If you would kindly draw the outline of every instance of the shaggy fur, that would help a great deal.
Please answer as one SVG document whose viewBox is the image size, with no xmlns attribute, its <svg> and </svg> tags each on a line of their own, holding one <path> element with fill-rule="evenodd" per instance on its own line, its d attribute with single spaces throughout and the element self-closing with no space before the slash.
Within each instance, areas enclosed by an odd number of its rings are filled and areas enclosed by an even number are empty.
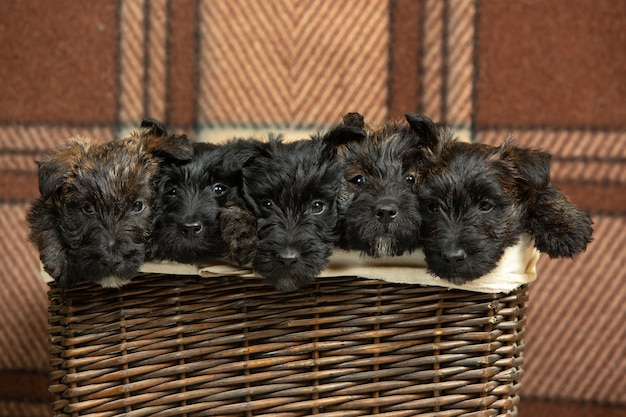
<svg viewBox="0 0 626 417">
<path fill-rule="evenodd" d="M 194 159 L 190 162 L 165 164 L 161 168 L 157 188 L 157 196 L 155 201 L 154 230 L 152 237 L 151 259 L 163 259 L 192 264 L 197 264 L 216 258 L 226 258 L 238 264 L 243 265 L 251 261 L 253 256 L 256 242 L 256 222 L 254 216 L 246 210 L 241 195 L 241 168 L 242 162 L 238 162 L 238 157 L 232 150 L 232 144 L 216 145 L 205 143 L 194 143 Z"/>
<path fill-rule="evenodd" d="M 117 287 L 127 283 L 139 270 L 145 258 L 145 246 L 151 232 L 151 206 L 154 196 L 153 181 L 160 163 L 171 160 L 189 160 L 193 154 L 192 145 L 185 135 L 170 135 L 158 121 L 147 119 L 142 122 L 141 129 L 133 132 L 128 138 L 102 143 L 87 139 L 76 139 L 52 155 L 49 159 L 39 162 L 39 187 L 41 196 L 35 200 L 27 215 L 27 221 L 30 228 L 29 239 L 39 250 L 44 269 L 63 287 L 71 287 L 82 282 L 93 282 L 105 287 Z"/>
<path fill-rule="evenodd" d="M 364 129 L 364 135 L 337 143 L 338 155 L 343 167 L 343 177 L 341 182 L 339 202 L 339 231 L 340 237 L 337 245 L 344 249 L 361 250 L 364 254 L 374 257 L 401 255 L 412 251 L 421 245 L 420 220 L 416 183 L 420 161 L 425 148 L 433 146 L 432 138 L 437 137 L 435 131 L 439 128 L 429 119 L 419 114 L 406 114 L 406 121 L 393 121 L 374 126 L 365 125 L 362 115 L 355 113 L 347 113 L 342 120 L 344 124 Z"/>
<path fill-rule="evenodd" d="M 550 184 L 550 155 L 542 151 L 517 147 L 510 139 L 498 147 L 443 139 L 420 169 L 419 195 L 423 219 L 424 251 L 429 269 L 433 274 L 457 284 L 462 284 L 490 272 L 497 264 L 507 247 L 515 245 L 522 233 L 527 232 L 533 237 L 537 248 L 551 257 L 571 257 L 584 250 L 591 240 L 592 230 L 591 218 L 572 204 L 558 189 Z"/>
<path fill-rule="evenodd" d="M 360 129 L 342 126 L 308 140 L 300 140 L 293 142 L 284 142 L 281 137 L 270 137 L 268 142 L 252 141 L 242 141 L 239 145 L 245 147 L 254 155 L 243 169 L 244 196 L 257 219 L 257 249 L 253 264 L 255 271 L 265 278 L 268 283 L 281 291 L 293 291 L 312 283 L 327 263 L 336 239 L 335 229 L 337 218 L 337 193 L 341 177 L 341 168 L 335 156 L 334 147 L 327 145 L 341 136 L 362 135 Z"/>
</svg>

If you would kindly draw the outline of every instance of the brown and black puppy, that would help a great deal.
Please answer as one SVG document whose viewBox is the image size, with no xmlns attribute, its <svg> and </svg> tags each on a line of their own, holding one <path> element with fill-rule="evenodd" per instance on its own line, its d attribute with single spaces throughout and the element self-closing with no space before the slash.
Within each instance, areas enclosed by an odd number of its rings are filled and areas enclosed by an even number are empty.
<svg viewBox="0 0 626 417">
<path fill-rule="evenodd" d="M 592 221 L 588 214 L 575 207 L 559 189 L 550 184 L 550 155 L 543 151 L 518 147 L 510 140 L 497 147 L 484 144 L 463 142 L 443 139 L 424 161 L 419 173 L 419 196 L 422 215 L 423 247 L 429 269 L 433 274 L 459 285 L 477 278 L 493 270 L 507 247 L 515 245 L 523 232 L 531 235 L 537 248 L 551 257 L 571 257 L 585 250 L 592 237 Z"/>
<path fill-rule="evenodd" d="M 82 282 L 93 282 L 105 287 L 118 287 L 127 283 L 139 270 L 144 261 L 147 242 L 151 233 L 151 207 L 155 194 L 153 182 L 162 161 L 191 159 L 193 155 L 192 145 L 186 136 L 169 134 L 157 120 L 145 119 L 140 128 L 124 139 L 101 143 L 91 139 L 77 138 L 58 150 L 48 159 L 39 162 L 39 187 L 41 196 L 35 200 L 27 215 L 27 221 L 30 228 L 29 240 L 39 249 L 43 267 L 62 287 L 71 287 Z"/>
<path fill-rule="evenodd" d="M 339 219 L 338 228 L 340 236 L 337 245 L 343 249 L 358 250 L 371 257 L 396 256 L 412 251 L 421 246 L 420 217 L 416 183 L 420 162 L 425 149 L 433 146 L 439 138 L 440 127 L 425 116 L 417 114 L 406 114 L 406 121 L 389 121 L 376 126 L 366 125 L 362 116 L 357 113 L 347 113 L 343 119 L 343 124 L 363 129 L 364 135 L 344 138 L 342 142 L 336 142 L 338 157 L 342 165 L 343 175 L 339 196 Z"/>
</svg>

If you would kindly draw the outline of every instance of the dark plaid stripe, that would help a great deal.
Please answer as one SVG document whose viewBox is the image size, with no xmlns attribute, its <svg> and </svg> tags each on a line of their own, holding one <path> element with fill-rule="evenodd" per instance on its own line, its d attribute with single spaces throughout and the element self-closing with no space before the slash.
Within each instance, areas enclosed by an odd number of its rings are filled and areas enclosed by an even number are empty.
<svg viewBox="0 0 626 417">
<path fill-rule="evenodd" d="M 24 398 L 33 403 L 42 403 L 48 405 L 52 397 L 47 393 L 47 389 L 49 382 L 49 373 L 42 370 L 24 369 L 16 369 L 0 370 L 0 398 L 10 401 L 20 401 Z"/>
<path fill-rule="evenodd" d="M 402 118 L 406 112 L 422 112 L 420 99 L 421 93 L 421 64 L 423 51 L 420 38 L 422 35 L 421 30 L 424 17 L 423 2 L 411 0 L 390 0 L 390 31 L 389 56 L 390 66 L 388 107 L 389 111 L 388 117 L 394 119 Z"/>
</svg>

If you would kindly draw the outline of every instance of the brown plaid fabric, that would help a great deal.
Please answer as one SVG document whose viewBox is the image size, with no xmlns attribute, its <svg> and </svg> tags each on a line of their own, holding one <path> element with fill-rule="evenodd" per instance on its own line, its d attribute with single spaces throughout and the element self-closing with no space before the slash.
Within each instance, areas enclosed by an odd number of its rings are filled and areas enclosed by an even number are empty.
<svg viewBox="0 0 626 417">
<path fill-rule="evenodd" d="M 49 416 L 46 289 L 39 276 L 37 255 L 26 240 L 25 209 L 38 192 L 35 160 L 75 135 L 112 139 L 138 124 L 142 116 L 154 117 L 198 139 L 215 140 L 237 133 L 275 130 L 306 133 L 338 121 L 344 112 L 359 111 L 371 122 L 400 117 L 407 112 L 421 112 L 449 124 L 470 140 L 498 144 L 510 134 L 522 144 L 545 149 L 553 154 L 553 179 L 577 205 L 591 213 L 595 223 L 595 242 L 576 260 L 540 260 L 538 281 L 532 285 L 520 415 L 611 415 L 626 404 L 626 277 L 624 261 L 626 257 L 626 52 L 626 2 L 610 0 L 370 0 L 306 0 L 104 0 L 87 2 L 30 0 L 0 2 L 0 206 L 2 285 L 0 299 L 0 416 Z M 587 407 L 570 406 L 577 401 L 604 405 L 599 414 Z"/>
</svg>

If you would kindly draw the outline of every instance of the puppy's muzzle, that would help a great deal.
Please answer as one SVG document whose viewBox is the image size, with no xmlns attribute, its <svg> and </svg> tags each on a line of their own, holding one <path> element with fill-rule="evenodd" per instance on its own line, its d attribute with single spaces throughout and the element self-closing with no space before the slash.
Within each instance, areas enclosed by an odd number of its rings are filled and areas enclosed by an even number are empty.
<svg viewBox="0 0 626 417">
<path fill-rule="evenodd" d="M 458 266 L 464 263 L 467 258 L 466 252 L 460 248 L 454 247 L 447 250 L 442 251 L 441 255 L 444 261 L 452 266 Z"/>
<path fill-rule="evenodd" d="M 105 268 L 109 269 L 113 269 L 121 265 L 123 260 L 121 256 L 113 255 L 103 255 L 99 260 L 100 264 Z"/>
<path fill-rule="evenodd" d="M 378 221 L 383 224 L 387 225 L 394 221 L 398 214 L 398 206 L 394 201 L 387 199 L 379 201 L 375 209 L 375 214 Z"/>
<path fill-rule="evenodd" d="M 287 247 L 278 253 L 279 260 L 282 264 L 286 266 L 290 266 L 298 262 L 301 257 L 299 252 L 291 247 Z"/>
<path fill-rule="evenodd" d="M 190 222 L 182 224 L 181 227 L 181 231 L 184 236 L 191 236 L 196 235 L 202 232 L 203 228 L 203 226 L 202 222 L 198 221 L 193 221 L 195 222 Z"/>
</svg>

